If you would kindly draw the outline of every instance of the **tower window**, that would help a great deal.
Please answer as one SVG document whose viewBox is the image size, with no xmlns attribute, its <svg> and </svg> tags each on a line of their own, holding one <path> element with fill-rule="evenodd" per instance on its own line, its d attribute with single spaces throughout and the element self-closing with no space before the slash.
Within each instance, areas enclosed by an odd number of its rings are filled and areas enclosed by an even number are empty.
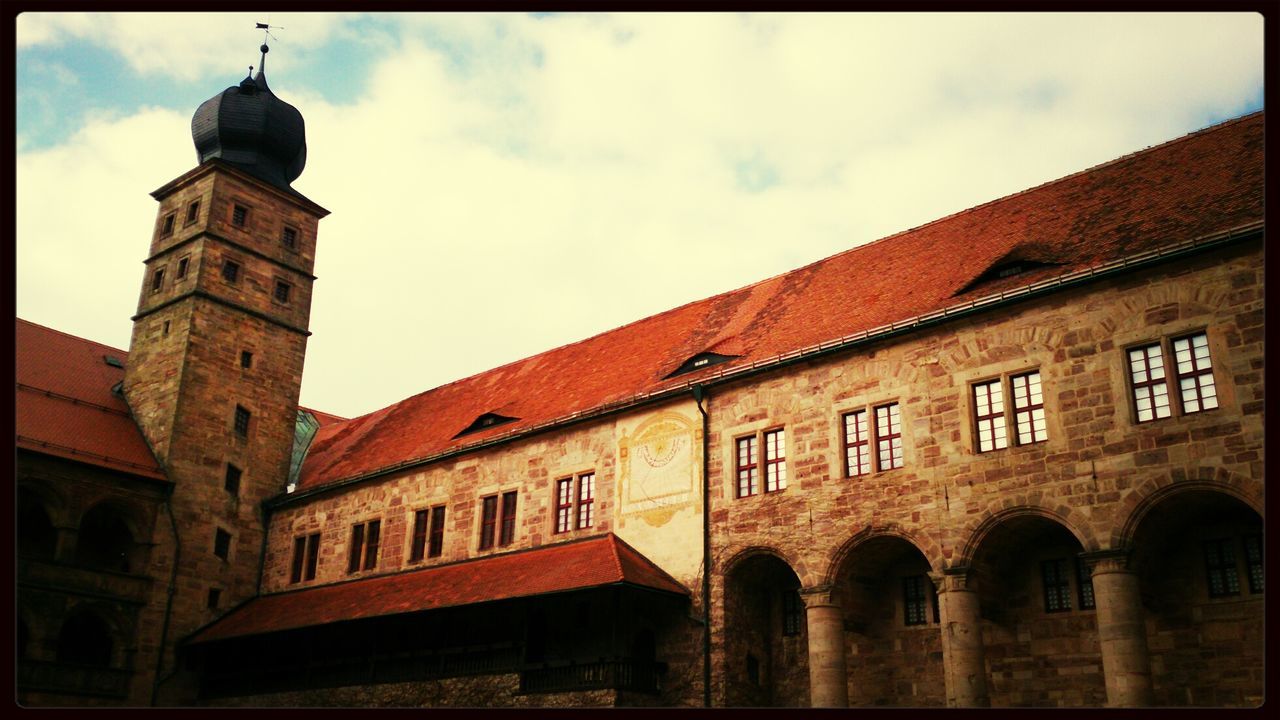
<svg viewBox="0 0 1280 720">
<path fill-rule="evenodd" d="M 187 225 L 193 224 L 198 218 L 201 201 L 197 199 L 188 206 L 186 214 L 185 223 Z"/>
<path fill-rule="evenodd" d="M 234 428 L 236 433 L 242 437 L 247 437 L 249 429 L 251 414 L 247 409 L 237 404 L 234 415 Z"/>
<path fill-rule="evenodd" d="M 230 283 L 235 283 L 238 279 L 240 271 L 240 265 L 234 261 L 227 259 L 223 261 L 222 270 L 222 275 L 225 280 Z"/>
<path fill-rule="evenodd" d="M 240 366 L 245 369 L 248 369 L 252 367 L 253 355 L 250 351 L 242 351 L 240 355 Z"/>
<path fill-rule="evenodd" d="M 353 525 L 349 553 L 348 573 L 354 573 L 362 569 L 367 570 L 376 568 L 380 537 L 380 520 L 372 520 L 365 523 Z"/>
<path fill-rule="evenodd" d="M 275 299 L 280 302 L 286 304 L 289 302 L 292 286 L 286 282 L 277 280 L 275 285 L 274 294 Z"/>
<path fill-rule="evenodd" d="M 210 609 L 215 609 L 219 606 L 221 590 L 217 588 L 210 588 L 208 592 L 207 603 L 207 607 Z"/>
<path fill-rule="evenodd" d="M 153 274 L 151 286 L 151 292 L 155 293 L 162 289 L 164 276 L 164 268 L 157 268 Z"/>
<path fill-rule="evenodd" d="M 248 209 L 244 206 L 237 204 L 233 205 L 232 218 L 232 224 L 237 227 L 244 227 L 247 222 Z"/>
<path fill-rule="evenodd" d="M 298 232 L 295 228 L 285 226 L 282 231 L 281 241 L 284 247 L 290 250 L 296 249 Z"/>
<path fill-rule="evenodd" d="M 189 257 L 183 257 L 179 259 L 175 275 L 175 279 L 183 279 L 187 274 L 189 263 Z"/>
<path fill-rule="evenodd" d="M 214 546 L 213 551 L 216 556 L 224 560 L 228 560 L 231 538 L 231 534 L 221 528 L 217 528 L 215 534 Z"/>
<path fill-rule="evenodd" d="M 175 215 L 174 213 L 166 214 L 162 220 L 161 237 L 166 237 L 172 235 L 174 227 Z"/>
<path fill-rule="evenodd" d="M 239 493 L 242 470 L 229 462 L 226 467 L 225 482 L 225 489 L 234 495 Z"/>
<path fill-rule="evenodd" d="M 318 550 L 320 538 L 320 533 L 314 533 L 310 535 L 296 538 L 294 542 L 294 552 L 292 560 L 290 583 L 295 583 L 305 580 L 311 580 L 315 579 L 318 562 Z"/>
</svg>

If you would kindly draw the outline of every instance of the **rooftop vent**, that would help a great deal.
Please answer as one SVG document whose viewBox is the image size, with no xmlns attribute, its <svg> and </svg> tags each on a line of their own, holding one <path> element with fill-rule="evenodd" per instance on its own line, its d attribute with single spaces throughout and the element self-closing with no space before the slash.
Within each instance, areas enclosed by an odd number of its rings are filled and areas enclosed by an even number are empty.
<svg viewBox="0 0 1280 720">
<path fill-rule="evenodd" d="M 975 279 L 956 292 L 955 295 L 962 295 L 984 284 L 1017 276 L 1046 268 L 1058 267 L 1061 263 L 1006 257 L 992 265 Z"/>
<path fill-rule="evenodd" d="M 690 357 L 676 369 L 664 377 L 669 378 L 698 370 L 714 365 L 726 362 L 740 356 L 734 355 L 728 355 L 712 352 L 701 352 Z"/>
<path fill-rule="evenodd" d="M 119 368 L 124 368 L 123 360 L 111 355 L 104 355 L 103 358 L 104 361 L 107 365 Z"/>
<path fill-rule="evenodd" d="M 495 413 L 484 413 L 475 419 L 469 426 L 453 436 L 455 439 L 471 433 L 478 432 L 499 425 L 515 421 L 520 418 L 505 416 Z"/>
</svg>

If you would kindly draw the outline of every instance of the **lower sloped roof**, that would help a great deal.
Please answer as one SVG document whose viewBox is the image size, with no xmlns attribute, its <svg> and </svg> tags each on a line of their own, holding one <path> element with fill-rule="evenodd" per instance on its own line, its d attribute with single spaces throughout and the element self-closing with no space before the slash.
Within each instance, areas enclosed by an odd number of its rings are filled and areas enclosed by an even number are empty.
<svg viewBox="0 0 1280 720">
<path fill-rule="evenodd" d="M 353 620 L 624 584 L 685 596 L 690 591 L 613 533 L 587 539 L 347 582 L 265 595 L 254 598 L 214 623 L 196 632 L 187 642 L 194 644 Z"/>
</svg>

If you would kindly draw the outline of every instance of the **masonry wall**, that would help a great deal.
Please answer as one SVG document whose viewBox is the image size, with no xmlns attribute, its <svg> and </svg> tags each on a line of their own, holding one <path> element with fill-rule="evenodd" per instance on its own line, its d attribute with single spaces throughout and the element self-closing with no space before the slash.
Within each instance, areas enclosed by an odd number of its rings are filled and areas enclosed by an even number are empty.
<svg viewBox="0 0 1280 720">
<path fill-rule="evenodd" d="M 872 538 L 898 536 L 919 550 L 932 570 L 990 564 L 1018 553 L 1017 532 L 1003 536 L 991 530 L 1008 526 L 1017 516 L 1035 516 L 1060 529 L 1078 546 L 1076 552 L 1128 548 L 1140 510 L 1186 484 L 1262 512 L 1262 246 L 1259 240 L 983 314 L 842 356 L 805 363 L 729 387 L 712 388 L 710 403 L 711 513 L 715 567 L 712 593 L 713 608 L 728 601 L 723 570 L 745 554 L 766 551 L 785 561 L 805 587 L 851 582 L 844 568 Z M 1099 705 L 1106 701 L 1090 611 L 1046 618 L 1038 591 L 1038 568 L 1019 567 L 1021 607 L 983 606 L 987 671 L 993 705 Z M 1259 656 L 1247 647 L 1248 630 L 1259 621 L 1248 600 L 1237 611 L 1217 610 L 1225 606 L 1200 596 L 1183 598 L 1187 616 L 1214 617 L 1212 635 L 1200 635 L 1198 650 L 1178 649 L 1191 641 L 1166 618 L 1151 632 L 1153 665 L 1225 704 L 1248 704 L 1256 696 Z M 1125 348 L 1203 330 L 1208 334 L 1220 408 L 1138 425 L 1134 420 Z M 1048 441 L 980 454 L 975 449 L 972 383 L 1038 369 L 1043 382 Z M 847 479 L 843 468 L 842 413 L 899 402 L 905 467 Z M 735 438 L 778 426 L 786 429 L 787 490 L 736 499 L 733 456 Z M 723 650 L 737 628 L 714 624 L 715 687 L 720 702 L 725 702 L 725 678 L 738 672 Z M 851 697 L 874 701 L 863 687 L 871 670 L 849 662 Z M 919 653 L 881 654 L 895 671 L 910 676 Z M 1212 647 L 1231 648 L 1230 678 L 1211 668 Z M 1211 676 L 1196 683 L 1187 669 L 1170 669 L 1195 654 L 1197 669 Z M 879 693 L 888 704 L 906 703 L 905 689 Z M 1248 684 L 1256 695 L 1208 688 Z M 883 628 L 892 622 L 872 615 L 861 621 Z M 1193 549 L 1185 560 L 1191 569 L 1203 567 Z"/>
</svg>

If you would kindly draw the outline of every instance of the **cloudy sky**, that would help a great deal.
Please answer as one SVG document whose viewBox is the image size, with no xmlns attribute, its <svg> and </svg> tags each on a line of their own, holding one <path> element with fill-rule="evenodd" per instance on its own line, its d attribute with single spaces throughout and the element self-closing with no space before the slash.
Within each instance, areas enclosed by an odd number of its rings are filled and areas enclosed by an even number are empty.
<svg viewBox="0 0 1280 720">
<path fill-rule="evenodd" d="M 302 404 L 348 417 L 363 414 L 436 386 L 757 280 L 1263 107 L 1263 18 L 1254 14 L 437 15 L 429 14 L 31 14 L 17 17 L 17 316 L 126 349 L 157 207 L 148 193 L 196 165 L 189 120 L 199 103 L 239 81 L 259 61 L 257 20 L 276 26 L 266 67 L 273 92 L 302 111 L 307 126 L 308 166 L 293 187 L 333 212 L 321 225 Z"/>
</svg>

